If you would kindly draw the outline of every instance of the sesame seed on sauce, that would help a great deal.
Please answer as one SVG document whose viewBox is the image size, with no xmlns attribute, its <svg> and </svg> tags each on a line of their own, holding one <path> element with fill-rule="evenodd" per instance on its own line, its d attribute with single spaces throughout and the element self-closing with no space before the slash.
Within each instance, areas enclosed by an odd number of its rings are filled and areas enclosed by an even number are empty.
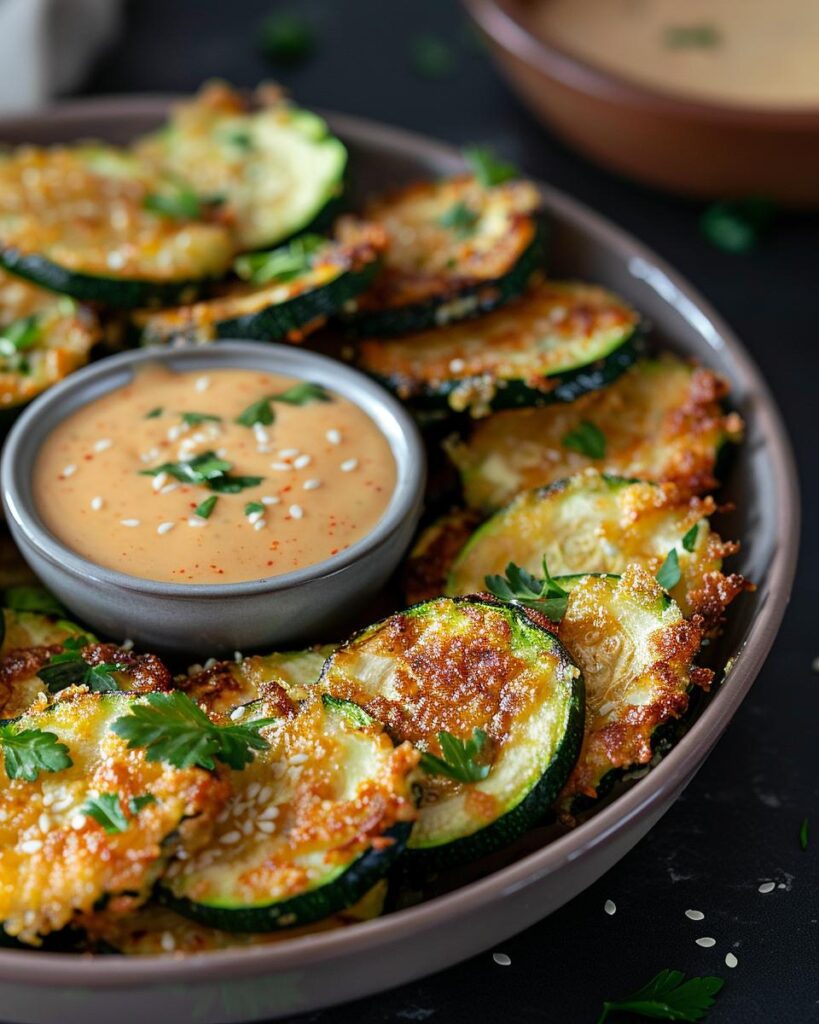
<svg viewBox="0 0 819 1024">
<path fill-rule="evenodd" d="M 346 460 L 340 464 L 340 468 L 342 472 L 350 472 L 355 470 L 358 466 L 358 459 L 354 458 Z"/>
<path fill-rule="evenodd" d="M 253 524 L 257 523 L 263 517 L 264 513 L 261 511 L 255 511 L 250 513 L 249 513 L 247 517 L 250 523 Z"/>
<path fill-rule="evenodd" d="M 96 452 L 102 452 L 107 450 L 112 447 L 113 441 L 109 438 L 102 438 L 95 443 L 93 447 Z"/>
<path fill-rule="evenodd" d="M 210 379 L 206 376 L 202 376 L 197 379 L 195 383 L 195 390 L 198 392 L 203 392 L 207 390 L 210 386 Z"/>
<path fill-rule="evenodd" d="M 270 495 L 266 495 L 261 497 L 261 502 L 265 505 L 274 505 L 279 504 L 281 499 L 279 497 Z"/>
<path fill-rule="evenodd" d="M 101 510 L 104 506 L 104 499 L 100 496 L 96 496 L 91 499 L 90 504 L 91 509 L 95 511 Z"/>
<path fill-rule="evenodd" d="M 305 491 L 309 491 L 317 489 L 321 486 L 321 481 L 317 479 L 309 479 L 303 483 L 303 488 Z"/>
<path fill-rule="evenodd" d="M 168 474 L 163 471 L 156 474 L 153 478 L 152 483 L 152 487 L 154 491 L 161 491 L 162 489 L 168 481 Z"/>
<path fill-rule="evenodd" d="M 288 459 L 293 458 L 299 454 L 299 448 L 286 448 L 278 451 L 278 456 L 282 459 Z"/>
<path fill-rule="evenodd" d="M 301 469 L 307 467 L 312 461 L 311 456 L 307 454 L 303 454 L 294 459 L 293 466 L 297 469 Z"/>
<path fill-rule="evenodd" d="M 290 463 L 278 461 L 275 461 L 270 464 L 270 468 L 276 471 L 289 471 L 293 468 Z"/>
<path fill-rule="evenodd" d="M 326 430 L 325 438 L 331 444 L 336 445 L 341 444 L 342 436 L 339 430 L 335 429 Z"/>
<path fill-rule="evenodd" d="M 174 527 L 175 523 L 171 521 L 166 521 L 157 526 L 157 533 L 160 535 L 164 535 L 171 531 Z"/>
<path fill-rule="evenodd" d="M 132 528 L 140 526 L 140 520 L 135 518 L 128 518 L 120 521 L 123 526 Z"/>
<path fill-rule="evenodd" d="M 62 477 L 69 477 L 76 473 L 77 467 L 75 464 L 69 464 L 64 467 L 62 471 Z"/>
<path fill-rule="evenodd" d="M 294 504 L 289 507 L 289 512 L 290 516 L 294 519 L 299 519 L 303 518 L 304 512 L 300 505 Z"/>
<path fill-rule="evenodd" d="M 173 492 L 178 489 L 179 485 L 180 484 L 173 482 L 164 485 L 161 489 L 159 493 L 165 495 Z"/>
</svg>

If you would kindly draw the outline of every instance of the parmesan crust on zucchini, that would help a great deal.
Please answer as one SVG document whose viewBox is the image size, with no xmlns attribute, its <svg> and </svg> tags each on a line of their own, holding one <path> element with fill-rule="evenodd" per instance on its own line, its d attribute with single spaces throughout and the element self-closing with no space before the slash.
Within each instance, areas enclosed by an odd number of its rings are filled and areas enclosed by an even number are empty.
<svg viewBox="0 0 819 1024">
<path fill-rule="evenodd" d="M 72 764 L 58 771 L 41 771 L 36 781 L 8 777 L 8 762 L 0 773 L 0 920 L 7 934 L 36 945 L 44 935 L 60 929 L 105 901 L 109 913 L 127 912 L 146 900 L 167 859 L 183 844 L 191 852 L 209 840 L 215 819 L 227 800 L 228 785 L 215 774 L 199 768 L 176 769 L 162 762 L 148 761 L 141 751 L 133 752 L 109 729 L 114 719 L 127 711 L 131 698 L 124 694 L 72 693 L 43 711 L 17 719 L 14 730 L 39 730 L 53 734 L 67 748 Z M 88 800 L 115 793 L 127 826 L 121 831 L 110 832 L 86 810 Z M 135 810 L 130 802 L 149 793 L 154 799 Z"/>
<path fill-rule="evenodd" d="M 391 334 L 424 329 L 488 312 L 523 291 L 539 267 L 541 258 L 540 230 L 536 215 L 541 204 L 538 188 L 529 181 L 514 181 L 486 188 L 468 175 L 440 181 L 416 183 L 373 201 L 365 207 L 364 218 L 382 225 L 389 241 L 383 269 L 370 290 L 345 309 L 352 328 L 361 335 Z"/>
<path fill-rule="evenodd" d="M 741 439 L 743 423 L 737 413 L 725 413 L 720 403 L 727 393 L 727 382 L 708 369 L 687 364 L 674 355 L 664 354 L 655 359 L 641 360 L 607 388 L 587 394 L 571 404 L 502 412 L 476 423 L 466 440 L 450 439 L 445 448 L 461 474 L 467 505 L 489 512 L 505 505 L 514 495 L 567 477 L 589 466 L 613 474 L 656 481 L 671 481 L 686 493 L 702 493 L 714 488 L 717 456 L 724 443 Z M 598 459 L 566 442 L 585 422 L 593 425 L 604 439 L 604 454 Z"/>
</svg>

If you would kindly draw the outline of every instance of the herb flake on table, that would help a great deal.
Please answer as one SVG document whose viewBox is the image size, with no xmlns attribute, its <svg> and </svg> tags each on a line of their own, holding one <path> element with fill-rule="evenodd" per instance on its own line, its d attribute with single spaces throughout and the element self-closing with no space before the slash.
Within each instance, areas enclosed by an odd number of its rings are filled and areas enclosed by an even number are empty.
<svg viewBox="0 0 819 1024">
<path fill-rule="evenodd" d="M 210 770 L 214 769 L 217 760 L 236 770 L 241 770 L 254 759 L 254 752 L 266 749 L 269 743 L 258 734 L 260 729 L 275 720 L 267 718 L 241 725 L 217 725 L 181 690 L 168 693 L 148 693 L 143 702 L 134 703 L 129 714 L 117 718 L 111 725 L 111 730 L 127 742 L 129 749 L 144 748 L 147 761 L 162 761 L 180 769 L 195 766 Z"/>
<path fill-rule="evenodd" d="M 81 812 L 101 825 L 106 833 L 110 835 L 123 833 L 128 827 L 129 821 L 123 811 L 118 793 L 102 793 L 93 797 L 89 797 L 81 808 Z"/>
<path fill-rule="evenodd" d="M 681 572 L 679 564 L 679 558 L 676 549 L 671 549 L 668 553 L 662 565 L 656 575 L 656 581 L 664 590 L 669 591 L 673 589 L 680 581 L 681 577 Z"/>
<path fill-rule="evenodd" d="M 809 842 L 809 820 L 806 816 L 800 824 L 799 837 L 799 842 L 801 850 L 805 852 L 808 848 Z"/>
<path fill-rule="evenodd" d="M 294 66 L 305 61 L 314 51 L 316 44 L 316 34 L 313 25 L 296 12 L 280 11 L 270 15 L 261 22 L 257 31 L 258 46 L 265 57 L 273 63 L 281 65 Z"/>
<path fill-rule="evenodd" d="M 712 23 L 702 23 L 697 24 L 668 26 L 663 30 L 663 41 L 666 47 L 679 50 L 684 49 L 712 49 L 721 45 L 723 37 L 719 28 Z"/>
<path fill-rule="evenodd" d="M 69 613 L 65 606 L 55 597 L 42 587 L 31 585 L 20 585 L 8 588 L 3 593 L 3 605 L 7 608 L 19 612 L 33 612 L 61 617 L 67 617 Z"/>
<path fill-rule="evenodd" d="M 502 600 L 532 608 L 547 616 L 551 621 L 558 622 L 564 617 L 568 601 L 569 593 L 550 575 L 545 555 L 542 562 L 543 578 L 539 578 L 512 562 L 507 565 L 505 575 L 486 575 L 485 584 L 489 592 Z"/>
<path fill-rule="evenodd" d="M 562 446 L 596 460 L 603 459 L 606 453 L 606 437 L 602 430 L 590 421 L 584 420 L 576 427 L 565 434 L 561 440 Z"/>
<path fill-rule="evenodd" d="M 700 231 L 712 245 L 726 252 L 737 254 L 748 252 L 756 246 L 773 221 L 775 213 L 775 205 L 768 200 L 761 198 L 748 198 L 714 203 L 705 209 L 700 220 Z"/>
<path fill-rule="evenodd" d="M 496 156 L 488 146 L 480 145 L 471 145 L 463 149 L 463 155 L 472 173 L 481 186 L 488 188 L 519 177 L 520 173 L 516 166 Z"/>
<path fill-rule="evenodd" d="M 55 773 L 71 767 L 73 763 L 66 745 L 60 742 L 56 734 L 51 732 L 37 729 L 18 730 L 15 724 L 0 725 L 0 748 L 3 752 L 5 772 L 9 779 L 23 779 L 29 782 L 35 782 L 41 772 Z"/>
<path fill-rule="evenodd" d="M 449 77 L 455 72 L 457 63 L 453 49 L 445 40 L 438 36 L 427 33 L 415 37 L 410 41 L 409 50 L 411 65 L 416 74 L 423 78 L 434 80 Z"/>
<path fill-rule="evenodd" d="M 644 986 L 629 996 L 622 999 L 604 1002 L 602 1012 L 596 1024 L 602 1024 L 609 1019 L 610 1014 L 615 1012 L 630 1013 L 654 1019 L 689 1022 L 700 1022 L 714 1003 L 714 998 L 724 985 L 723 979 L 716 977 L 693 977 L 686 980 L 683 972 L 667 969 L 661 971 Z"/>
<path fill-rule="evenodd" d="M 437 774 L 446 776 L 456 781 L 466 784 L 479 781 L 487 777 L 491 767 L 487 764 L 479 764 L 477 758 L 486 746 L 488 737 L 482 729 L 474 728 L 471 740 L 462 741 L 447 731 L 442 731 L 437 734 L 443 757 L 424 752 L 421 757 L 420 767 L 429 774 Z"/>
</svg>

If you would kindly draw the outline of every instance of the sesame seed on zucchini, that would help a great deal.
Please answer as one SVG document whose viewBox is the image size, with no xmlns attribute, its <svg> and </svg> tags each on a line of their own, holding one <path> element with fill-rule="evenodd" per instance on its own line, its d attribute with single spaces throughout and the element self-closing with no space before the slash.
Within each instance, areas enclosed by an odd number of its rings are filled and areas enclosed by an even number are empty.
<svg viewBox="0 0 819 1024">
<path fill-rule="evenodd" d="M 235 265 L 244 280 L 230 280 L 218 286 L 214 297 L 192 304 L 156 311 L 137 311 L 132 317 L 142 344 L 162 344 L 178 338 L 200 342 L 224 338 L 298 341 L 324 324 L 328 317 L 367 287 L 375 272 L 384 246 L 383 232 L 376 227 L 356 222 L 345 229 L 345 243 L 336 242 L 313 235 L 303 236 L 282 248 L 240 257 Z"/>
<path fill-rule="evenodd" d="M 265 698 L 245 706 L 243 716 L 231 716 L 238 724 L 272 716 L 274 720 L 261 729 L 268 746 L 243 771 L 230 774 L 232 793 L 226 812 L 221 816 L 214 841 L 208 849 L 171 864 L 160 884 L 159 897 L 167 906 L 201 923 L 227 931 L 262 932 L 311 924 L 356 903 L 388 870 L 405 845 L 415 814 L 408 778 L 418 758 L 408 744 L 396 748 L 382 726 L 355 705 L 314 692 L 303 704 L 286 712 L 279 700 L 271 704 Z"/>
<path fill-rule="evenodd" d="M 93 346 L 102 338 L 99 324 L 94 313 L 65 296 L 58 296 L 22 279 L 0 271 L 0 428 L 9 426 L 23 406 L 45 390 L 88 362 Z"/>
<path fill-rule="evenodd" d="M 221 82 L 210 82 L 191 100 L 178 104 L 164 127 L 135 143 L 134 151 L 142 161 L 158 172 L 182 177 L 203 201 L 218 196 L 222 213 L 232 226 L 238 248 L 246 250 L 269 248 L 305 230 L 318 228 L 342 195 L 348 152 L 320 117 L 291 103 L 275 88 L 262 86 L 251 100 Z"/>
<path fill-rule="evenodd" d="M 675 483 L 685 493 L 702 493 L 714 488 L 717 457 L 724 444 L 741 439 L 742 421 L 736 413 L 726 413 L 720 404 L 727 392 L 727 382 L 709 369 L 692 366 L 668 352 L 654 359 L 641 359 L 608 387 L 592 392 L 569 404 L 502 412 L 475 423 L 465 439 L 449 439 L 445 448 L 460 473 L 467 505 L 488 513 L 507 504 L 516 494 L 554 482 L 590 466 L 615 475 Z"/>
<path fill-rule="evenodd" d="M 381 225 L 387 233 L 388 247 L 382 270 L 370 290 L 345 308 L 345 319 L 357 335 L 377 337 L 424 330 L 488 312 L 523 292 L 541 266 L 543 243 L 539 220 L 540 196 L 534 183 L 516 180 L 486 188 L 470 175 L 440 181 L 420 182 L 374 200 L 365 207 L 364 218 Z"/>
<path fill-rule="evenodd" d="M 42 710 L 2 724 L 0 735 L 0 921 L 7 934 L 36 946 L 46 934 L 59 930 L 106 901 L 112 912 L 126 912 L 146 900 L 166 861 L 183 843 L 190 852 L 209 838 L 213 824 L 227 797 L 227 785 L 215 774 L 194 766 L 180 769 L 130 750 L 110 727 L 131 705 L 134 698 L 126 694 L 75 692 Z"/>
<path fill-rule="evenodd" d="M 723 558 L 737 551 L 737 544 L 724 542 L 711 527 L 708 519 L 717 510 L 713 498 L 685 498 L 673 487 L 603 475 L 591 469 L 575 476 L 540 489 L 524 492 L 478 527 L 452 561 L 444 591 L 451 596 L 485 590 L 485 576 L 503 573 L 510 561 L 533 573 L 539 572 L 544 555 L 553 576 L 583 572 L 621 573 L 630 565 L 638 565 L 654 576 L 672 550 L 679 566 L 679 579 L 669 590 L 685 616 L 702 615 L 708 630 L 717 629 L 727 605 L 747 586 L 741 575 L 722 575 Z"/>
<path fill-rule="evenodd" d="M 174 301 L 194 294 L 203 280 L 221 276 L 229 267 L 236 247 L 228 229 L 213 219 L 214 213 L 196 203 L 180 203 L 179 196 L 187 196 L 184 184 L 152 174 L 130 153 L 99 143 L 45 148 L 23 145 L 0 156 L 0 266 L 47 289 L 90 302 L 125 308 Z"/>
<path fill-rule="evenodd" d="M 363 630 L 328 658 L 318 686 L 356 703 L 383 722 L 394 739 L 413 743 L 423 754 L 416 781 L 421 793 L 419 815 L 406 852 L 417 863 L 454 864 L 478 857 L 512 841 L 546 812 L 565 782 L 577 757 L 582 729 L 583 687 L 581 674 L 555 636 L 516 607 L 480 599 L 441 599 L 417 605 Z"/>
<path fill-rule="evenodd" d="M 542 281 L 535 283 L 519 298 L 479 319 L 449 325 L 394 339 L 367 340 L 359 345 L 358 365 L 402 398 L 421 408 L 467 412 L 477 417 L 496 410 L 571 401 L 614 380 L 635 361 L 639 319 L 634 311 L 606 289 L 585 283 Z"/>
</svg>

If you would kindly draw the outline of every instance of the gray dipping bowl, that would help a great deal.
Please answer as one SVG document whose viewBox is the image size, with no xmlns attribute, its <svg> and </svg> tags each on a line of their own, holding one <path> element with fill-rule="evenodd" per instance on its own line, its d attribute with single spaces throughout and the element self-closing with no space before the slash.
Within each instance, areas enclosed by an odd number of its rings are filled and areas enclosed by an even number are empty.
<svg viewBox="0 0 819 1024">
<path fill-rule="evenodd" d="M 207 655 L 334 638 L 349 617 L 380 589 L 396 567 L 412 538 L 421 511 L 425 480 L 425 457 L 420 436 L 410 416 L 382 387 L 355 370 L 329 358 L 291 346 L 253 342 L 222 342 L 207 346 L 135 351 L 111 357 L 79 371 L 35 400 L 18 419 L 7 439 L 0 468 L 5 508 L 12 535 L 26 560 L 44 583 L 79 619 L 107 638 L 132 638 L 138 645 L 169 653 Z M 36 509 L 32 491 L 32 468 L 42 443 L 59 423 L 79 408 L 132 380 L 134 367 L 156 361 L 176 371 L 204 371 L 225 367 L 261 370 L 316 382 L 356 403 L 372 418 L 389 442 L 397 466 L 397 484 L 385 513 L 371 532 L 338 555 L 296 571 L 249 582 L 200 585 L 152 581 L 98 566 L 64 545 L 46 529 Z"/>
</svg>

